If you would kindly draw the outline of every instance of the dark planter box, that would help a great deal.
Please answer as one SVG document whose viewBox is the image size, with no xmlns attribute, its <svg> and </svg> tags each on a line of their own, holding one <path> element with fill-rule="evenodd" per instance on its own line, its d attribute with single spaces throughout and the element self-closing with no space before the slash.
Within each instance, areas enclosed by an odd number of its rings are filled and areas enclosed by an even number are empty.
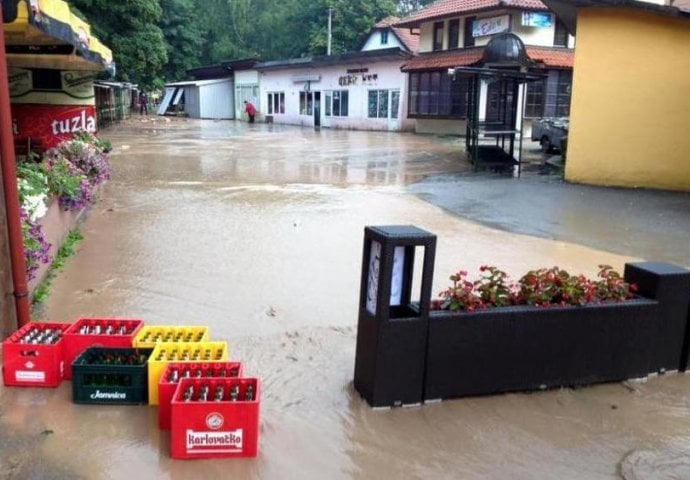
<svg viewBox="0 0 690 480">
<path fill-rule="evenodd" d="M 544 308 L 524 306 L 494 308 L 472 312 L 430 311 L 424 397 L 425 401 L 464 396 L 541 389 L 622 380 L 647 376 L 650 370 L 651 344 L 654 332 L 658 330 L 659 302 L 647 299 L 636 299 L 625 302 L 576 307 L 554 307 Z"/>
<path fill-rule="evenodd" d="M 690 330 L 688 326 L 688 316 L 690 297 L 690 270 L 671 264 L 660 262 L 639 262 L 625 264 L 624 276 L 626 281 L 637 285 L 639 295 L 659 301 L 659 313 L 660 320 L 653 334 L 650 373 L 678 370 L 685 371 L 688 365 L 688 345 L 690 341 Z"/>
</svg>

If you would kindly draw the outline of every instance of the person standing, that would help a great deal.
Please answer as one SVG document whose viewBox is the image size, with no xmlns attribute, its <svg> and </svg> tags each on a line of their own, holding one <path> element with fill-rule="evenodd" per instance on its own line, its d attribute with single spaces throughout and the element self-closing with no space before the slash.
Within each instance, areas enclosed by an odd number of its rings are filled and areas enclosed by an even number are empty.
<svg viewBox="0 0 690 480">
<path fill-rule="evenodd" d="M 247 114 L 249 123 L 254 123 L 255 120 L 256 110 L 255 106 L 250 102 L 245 100 L 244 102 L 245 106 L 245 111 Z"/>
<path fill-rule="evenodd" d="M 148 97 L 146 93 L 145 92 L 141 92 L 139 99 L 140 113 L 142 115 L 147 115 L 148 113 Z"/>
</svg>

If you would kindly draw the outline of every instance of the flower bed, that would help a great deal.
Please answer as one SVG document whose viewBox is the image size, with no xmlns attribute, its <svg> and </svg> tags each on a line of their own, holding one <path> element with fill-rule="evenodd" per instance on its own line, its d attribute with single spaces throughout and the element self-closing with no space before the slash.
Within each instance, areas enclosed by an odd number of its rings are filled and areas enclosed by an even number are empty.
<svg viewBox="0 0 690 480">
<path fill-rule="evenodd" d="M 429 286 L 433 275 L 433 235 L 426 232 L 424 239 L 411 227 L 366 227 L 354 378 L 354 388 L 374 407 L 404 405 L 457 397 L 574 386 L 644 377 L 651 373 L 687 369 L 690 356 L 690 271 L 673 265 L 650 262 L 626 263 L 624 277 L 607 266 L 602 266 L 596 279 L 570 274 L 556 267 L 530 271 L 517 281 L 511 281 L 505 273 L 494 267 L 482 266 L 479 280 L 469 281 L 467 272 L 461 271 L 451 276 L 452 284 L 437 300 L 430 300 L 430 289 L 422 288 L 418 303 L 410 303 L 413 254 L 397 255 L 397 249 L 430 243 L 430 255 L 425 253 L 421 284 Z M 391 294 L 396 277 L 394 270 L 396 255 L 404 275 L 398 278 L 402 294 L 393 300 Z M 373 309 L 368 307 L 370 289 L 377 300 Z M 371 254 L 375 242 L 381 245 L 378 257 Z M 395 232 L 402 229 L 410 233 L 404 237 Z"/>
<path fill-rule="evenodd" d="M 79 132 L 74 139 L 63 142 L 55 148 L 47 151 L 44 157 L 39 160 L 33 157 L 19 163 L 17 167 L 17 172 L 24 240 L 24 246 L 29 289 L 31 293 L 46 275 L 59 247 L 69 233 L 76 225 L 88 207 L 93 203 L 96 190 L 111 175 L 108 155 L 110 144 L 86 132 Z"/>
<path fill-rule="evenodd" d="M 464 270 L 451 276 L 452 285 L 441 293 L 441 299 L 433 302 L 429 322 L 424 395 L 426 400 L 518 390 L 530 390 L 622 380 L 647 376 L 651 368 L 652 340 L 659 329 L 659 302 L 648 299 L 633 299 L 637 286 L 629 283 L 609 266 L 601 265 L 597 279 L 590 279 L 583 275 L 572 275 L 557 267 L 532 270 L 513 283 L 503 271 L 491 266 L 481 266 L 479 280 L 469 281 Z"/>
</svg>

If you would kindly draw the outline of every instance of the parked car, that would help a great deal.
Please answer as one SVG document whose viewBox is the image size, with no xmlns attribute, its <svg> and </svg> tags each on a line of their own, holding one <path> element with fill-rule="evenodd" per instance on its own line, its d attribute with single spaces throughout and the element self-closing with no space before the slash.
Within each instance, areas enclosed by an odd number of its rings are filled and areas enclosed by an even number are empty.
<svg viewBox="0 0 690 480">
<path fill-rule="evenodd" d="M 531 140 L 539 142 L 543 153 L 550 153 L 555 150 L 563 152 L 568 134 L 569 122 L 569 117 L 546 117 L 544 118 L 535 119 L 532 125 Z"/>
</svg>

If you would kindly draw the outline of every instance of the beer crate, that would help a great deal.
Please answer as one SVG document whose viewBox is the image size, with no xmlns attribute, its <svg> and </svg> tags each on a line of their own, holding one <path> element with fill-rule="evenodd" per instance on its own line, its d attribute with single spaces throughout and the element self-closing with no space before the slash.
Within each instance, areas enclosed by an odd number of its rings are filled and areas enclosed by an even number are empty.
<svg viewBox="0 0 690 480">
<path fill-rule="evenodd" d="M 63 358 L 64 340 L 64 333 L 71 325 L 66 323 L 30 322 L 12 334 L 2 343 L 3 349 L 3 380 L 5 385 L 12 386 L 58 387 L 64 376 L 64 362 Z M 49 330 L 54 332 L 53 343 L 40 343 L 38 335 L 47 336 Z M 37 331 L 35 335 L 31 335 L 33 331 Z"/>
<path fill-rule="evenodd" d="M 166 366 L 172 362 L 191 363 L 227 361 L 229 357 L 227 342 L 203 342 L 159 343 L 154 348 L 149 361 L 148 376 L 149 400 L 150 405 L 159 405 L 158 388 L 160 378 Z"/>
<path fill-rule="evenodd" d="M 68 380 L 72 378 L 72 363 L 84 350 L 90 347 L 104 347 L 131 348 L 134 337 L 143 325 L 143 321 L 138 319 L 106 318 L 79 318 L 65 333 L 64 343 L 65 377 Z"/>
<path fill-rule="evenodd" d="M 152 349 L 89 347 L 78 356 L 73 363 L 73 399 L 74 403 L 91 404 L 146 404 L 148 400 L 148 382 L 147 370 L 148 362 Z"/>
<path fill-rule="evenodd" d="M 176 342 L 201 342 L 210 340 L 209 332 L 209 328 L 205 326 L 192 327 L 186 326 L 144 326 L 137 334 L 134 339 L 133 344 L 134 348 L 154 348 L 157 343 L 165 342 L 167 343 Z"/>
<path fill-rule="evenodd" d="M 178 459 L 224 458 L 231 457 L 256 457 L 258 452 L 260 400 L 260 382 L 258 378 L 186 378 L 181 380 L 171 402 L 171 457 Z M 207 386 L 208 397 L 205 401 L 199 399 L 203 386 Z M 222 398 L 217 399 L 216 395 L 218 387 L 222 388 Z M 191 386 L 193 391 L 190 398 L 188 390 Z"/>
<path fill-rule="evenodd" d="M 168 363 L 160 378 L 158 389 L 158 397 L 159 404 L 158 408 L 159 428 L 166 430 L 170 429 L 171 400 L 178 386 L 180 379 L 189 377 L 194 378 L 226 378 L 224 377 L 236 378 L 241 377 L 243 373 L 243 368 L 240 362 L 208 362 L 176 363 Z"/>
</svg>

